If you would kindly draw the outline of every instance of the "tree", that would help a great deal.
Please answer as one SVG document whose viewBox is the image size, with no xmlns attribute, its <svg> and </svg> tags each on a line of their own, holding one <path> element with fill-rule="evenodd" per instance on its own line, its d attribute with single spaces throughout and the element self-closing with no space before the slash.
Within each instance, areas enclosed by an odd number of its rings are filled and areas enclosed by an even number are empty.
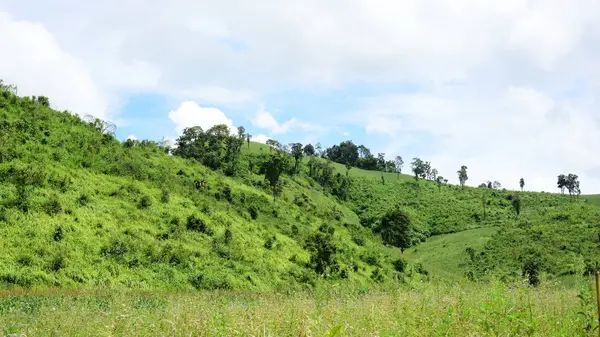
<svg viewBox="0 0 600 337">
<path fill-rule="evenodd" d="M 432 170 L 431 163 L 428 161 L 423 164 L 423 169 L 424 173 L 423 178 L 428 179 L 426 180 L 431 180 L 431 174 Z"/>
<path fill-rule="evenodd" d="M 241 131 L 238 137 L 227 137 L 226 142 L 226 147 L 224 161 L 229 164 L 229 165 L 225 171 L 226 174 L 231 176 L 235 175 L 236 166 L 239 158 L 244 141 L 244 134 L 243 130 L 239 130 Z"/>
<path fill-rule="evenodd" d="M 349 172 L 352 167 L 350 164 L 346 163 L 345 165 L 346 171 L 346 177 L 350 176 L 349 175 Z"/>
<path fill-rule="evenodd" d="M 527 277 L 528 279 L 529 284 L 533 286 L 537 286 L 540 282 L 538 275 L 539 274 L 540 264 L 537 258 L 530 258 L 524 262 L 522 270 L 522 275 Z"/>
<path fill-rule="evenodd" d="M 314 156 L 315 154 L 315 149 L 312 144 L 308 144 L 303 148 L 304 155 L 309 156 Z"/>
<path fill-rule="evenodd" d="M 299 164 L 300 164 L 304 154 L 303 152 L 303 148 L 301 143 L 292 143 L 291 145 L 290 143 L 291 153 L 295 160 L 295 163 L 294 170 L 296 174 L 298 172 Z"/>
<path fill-rule="evenodd" d="M 415 178 L 415 180 L 418 180 L 420 176 L 421 177 L 426 173 L 425 168 L 424 162 L 419 158 L 413 158 L 413 160 L 411 163 L 411 168 L 414 174 Z"/>
<path fill-rule="evenodd" d="M 487 188 L 492 189 L 493 187 L 492 183 L 493 182 L 489 181 L 487 183 Z"/>
<path fill-rule="evenodd" d="M 396 171 L 398 175 L 398 179 L 399 179 L 402 169 L 403 164 L 404 164 L 403 160 L 401 156 L 396 156 L 395 159 L 395 165 Z"/>
<path fill-rule="evenodd" d="M 458 171 L 457 171 L 459 179 L 460 184 L 464 189 L 464 186 L 467 180 L 468 180 L 467 169 L 468 169 L 467 166 L 463 165 L 462 165 L 460 170 Z"/>
<path fill-rule="evenodd" d="M 525 185 L 525 183 L 524 178 L 520 178 L 519 184 L 521 189 L 522 192 Z"/>
<path fill-rule="evenodd" d="M 385 153 L 378 153 L 377 160 L 377 170 L 381 171 L 385 171 Z"/>
<path fill-rule="evenodd" d="M 436 180 L 438 173 L 437 169 L 433 168 L 431 171 L 431 179 L 432 181 L 436 181 Z"/>
<path fill-rule="evenodd" d="M 348 164 L 352 166 L 355 166 L 358 159 L 358 147 L 351 141 L 346 141 L 341 143 L 340 143 L 339 147 L 341 151 L 341 157 L 339 162 L 343 164 Z"/>
<path fill-rule="evenodd" d="M 317 142 L 315 145 L 315 154 L 317 155 L 321 155 L 322 151 L 322 147 L 320 143 L 321 142 Z"/>
<path fill-rule="evenodd" d="M 377 231 L 380 232 L 384 243 L 400 248 L 402 252 L 411 246 L 412 240 L 412 229 L 410 216 L 405 212 L 399 209 L 393 209 L 395 210 L 388 211 L 382 218 Z"/>
<path fill-rule="evenodd" d="M 243 141 L 246 136 L 245 127 L 241 126 L 240 126 L 237 128 L 238 132 L 238 138 L 242 140 Z"/>
<path fill-rule="evenodd" d="M 521 207 L 521 201 L 518 195 L 514 195 L 512 199 L 512 205 L 517 217 L 520 215 Z"/>
<path fill-rule="evenodd" d="M 578 176 L 574 174 L 571 173 L 570 172 L 566 178 L 566 187 L 568 191 L 571 199 L 573 195 L 578 195 L 579 193 L 579 185 Z"/>
<path fill-rule="evenodd" d="M 278 141 L 271 139 L 270 139 L 266 141 L 266 143 L 269 147 L 270 152 L 273 148 L 280 150 L 281 150 L 281 145 Z"/>
<path fill-rule="evenodd" d="M 483 219 L 485 220 L 487 215 L 486 212 L 486 205 L 487 203 L 486 192 L 485 189 L 482 193 L 482 199 L 483 215 Z"/>
<path fill-rule="evenodd" d="M 441 187 L 445 180 L 445 182 L 446 182 L 448 181 L 444 179 L 444 177 L 442 176 L 438 176 L 436 179 L 437 184 L 438 186 L 438 190 L 441 191 Z"/>
<path fill-rule="evenodd" d="M 266 178 L 269 182 L 273 195 L 273 199 L 275 204 L 276 196 L 281 188 L 280 183 L 280 177 L 283 172 L 288 169 L 289 163 L 288 157 L 285 153 L 279 152 L 275 152 L 270 155 L 269 159 L 263 165 L 263 170 Z"/>
<path fill-rule="evenodd" d="M 495 180 L 492 186 L 495 189 L 499 189 L 501 188 L 501 184 L 500 182 L 496 180 L 496 182 Z"/>
<path fill-rule="evenodd" d="M 248 133 L 247 132 L 246 137 L 248 148 L 250 147 L 250 142 L 253 136 L 250 134 Z"/>
<path fill-rule="evenodd" d="M 567 184 L 567 179 L 565 175 L 564 174 L 560 174 L 558 177 L 557 184 L 558 188 L 560 188 L 561 192 L 561 194 L 564 194 L 564 189 L 566 188 Z"/>
</svg>

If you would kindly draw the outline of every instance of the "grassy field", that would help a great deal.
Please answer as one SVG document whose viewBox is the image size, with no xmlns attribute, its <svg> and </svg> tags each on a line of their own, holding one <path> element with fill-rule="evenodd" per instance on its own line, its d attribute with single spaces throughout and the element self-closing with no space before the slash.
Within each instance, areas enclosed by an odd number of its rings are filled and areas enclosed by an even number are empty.
<svg viewBox="0 0 600 337">
<path fill-rule="evenodd" d="M 139 292 L 90 292 L 48 291 L 28 293 L 3 292 L 0 304 L 0 331 L 3 335 L 44 336 L 236 336 L 523 336 L 587 336 L 592 326 L 596 326 L 590 279 L 579 279 L 579 292 L 548 285 L 535 289 L 519 285 L 509 286 L 496 282 L 489 284 L 446 285 L 441 283 L 411 284 L 396 289 L 361 291 L 331 287 L 310 292 L 290 293 L 258 293 L 219 291 L 189 293 Z"/>
<path fill-rule="evenodd" d="M 468 256 L 464 251 L 469 247 L 478 250 L 482 249 L 486 243 L 497 230 L 494 226 L 490 228 L 481 228 L 463 231 L 457 233 L 435 236 L 420 245 L 411 248 L 404 252 L 403 256 L 408 261 L 412 263 L 421 263 L 432 279 L 460 280 L 464 278 L 464 273 L 469 270 L 469 261 Z M 392 254 L 399 254 L 395 250 Z"/>
</svg>

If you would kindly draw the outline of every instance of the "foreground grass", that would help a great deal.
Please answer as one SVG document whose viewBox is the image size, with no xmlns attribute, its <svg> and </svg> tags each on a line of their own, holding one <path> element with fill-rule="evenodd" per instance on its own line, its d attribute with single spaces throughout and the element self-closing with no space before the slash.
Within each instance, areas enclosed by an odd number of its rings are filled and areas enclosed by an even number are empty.
<svg viewBox="0 0 600 337">
<path fill-rule="evenodd" d="M 71 292 L 67 291 L 5 292 L 0 294 L 0 326 L 2 335 L 21 334 L 28 336 L 133 336 L 328 336 L 477 336 L 488 335 L 579 336 L 587 334 L 586 327 L 595 326 L 591 278 L 578 283 L 583 290 L 581 300 L 576 290 L 547 285 L 534 289 L 523 286 L 510 287 L 500 283 L 451 285 L 435 284 L 422 284 L 406 285 L 402 289 L 371 291 L 350 291 L 333 288 L 293 294 L 236 292 L 228 291 L 165 293 L 119 292 Z"/>
</svg>

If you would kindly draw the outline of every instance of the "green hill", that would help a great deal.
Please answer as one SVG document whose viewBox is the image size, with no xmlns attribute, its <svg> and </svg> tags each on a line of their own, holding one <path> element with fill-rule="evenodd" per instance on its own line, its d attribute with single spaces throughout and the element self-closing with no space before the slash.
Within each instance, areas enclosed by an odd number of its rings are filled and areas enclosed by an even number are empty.
<svg viewBox="0 0 600 337">
<path fill-rule="evenodd" d="M 358 217 L 344 205 L 322 193 L 322 189 L 301 175 L 283 177 L 283 193 L 274 205 L 263 177 L 248 169 L 248 160 L 244 159 L 238 175 L 227 178 L 220 170 L 213 171 L 191 159 L 170 156 L 162 145 L 149 141 L 121 143 L 104 130 L 111 126 L 99 120 L 84 121 L 71 113 L 52 111 L 40 99 L 20 98 L 5 89 L 0 96 L 0 241 L 0 282 L 6 286 L 35 287 L 108 287 L 190 289 L 196 288 L 273 289 L 311 286 L 318 279 L 307 243 L 326 224 L 336 232 L 326 237 L 337 250 L 332 268 L 336 276 L 357 284 L 370 283 L 374 270 L 390 276 L 394 269 L 390 261 L 379 260 L 377 266 L 363 261 L 365 256 L 379 256 L 381 247 L 378 238 L 360 226 Z M 205 179 L 207 188 L 196 189 L 195 179 Z M 354 237 L 362 237 L 361 246 L 354 242 Z"/>
<path fill-rule="evenodd" d="M 190 148 L 172 155 L 167 145 L 149 141 L 117 141 L 111 133 L 112 125 L 97 119 L 82 119 L 71 113 L 51 110 L 46 97 L 19 97 L 4 88 L 0 96 L 0 178 L 0 282 L 6 287 L 117 287 L 141 289 L 289 289 L 311 287 L 323 279 L 361 286 L 423 277 L 431 271 L 430 277 L 480 279 L 490 275 L 518 277 L 532 262 L 540 273 L 558 276 L 587 272 L 597 258 L 599 209 L 591 195 L 580 200 L 548 193 L 522 193 L 484 188 L 470 188 L 416 179 L 411 176 L 352 168 L 348 172 L 345 166 L 315 157 L 304 157 L 298 169 L 293 168 L 294 159 L 263 144 L 243 141 L 239 155 L 232 151 L 239 142 L 235 137 L 219 136 L 219 128 L 198 133 L 207 149 Z M 265 173 L 270 160 L 280 155 L 293 164 L 284 170 L 275 203 Z M 383 217 L 396 208 L 410 220 L 406 233 L 384 227 Z M 384 243 L 390 243 L 401 236 L 407 252 Z M 514 199 L 520 199 L 520 214 L 515 213 Z M 193 152 L 202 156 L 193 160 Z"/>
</svg>

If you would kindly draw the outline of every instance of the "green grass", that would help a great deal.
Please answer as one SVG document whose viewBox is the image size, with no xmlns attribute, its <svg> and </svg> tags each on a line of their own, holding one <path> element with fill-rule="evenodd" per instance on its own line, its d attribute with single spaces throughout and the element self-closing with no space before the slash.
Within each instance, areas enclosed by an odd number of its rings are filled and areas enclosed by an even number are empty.
<svg viewBox="0 0 600 337">
<path fill-rule="evenodd" d="M 435 279 L 460 280 L 464 278 L 464 273 L 469 271 L 469 257 L 464 251 L 469 247 L 478 250 L 482 249 L 491 237 L 498 229 L 494 227 L 481 228 L 463 231 L 457 233 L 435 236 L 423 243 L 414 247 L 408 249 L 401 256 L 411 263 L 421 263 L 430 276 Z"/>
<path fill-rule="evenodd" d="M 597 195 L 582 195 L 581 198 L 587 200 L 589 203 L 600 206 L 600 194 L 595 194 Z"/>
<path fill-rule="evenodd" d="M 189 293 L 139 292 L 68 292 L 3 293 L 0 303 L 0 333 L 33 336 L 63 335 L 100 336 L 165 336 L 447 336 L 576 336 L 589 335 L 586 326 L 597 326 L 591 279 L 579 279 L 578 284 L 583 300 L 577 299 L 578 291 L 549 285 L 535 289 L 517 284 L 509 286 L 496 282 L 485 284 L 446 285 L 440 283 L 412 284 L 402 288 L 361 291 L 339 287 L 319 288 L 312 292 L 276 293 L 262 293 L 222 291 Z"/>
</svg>

